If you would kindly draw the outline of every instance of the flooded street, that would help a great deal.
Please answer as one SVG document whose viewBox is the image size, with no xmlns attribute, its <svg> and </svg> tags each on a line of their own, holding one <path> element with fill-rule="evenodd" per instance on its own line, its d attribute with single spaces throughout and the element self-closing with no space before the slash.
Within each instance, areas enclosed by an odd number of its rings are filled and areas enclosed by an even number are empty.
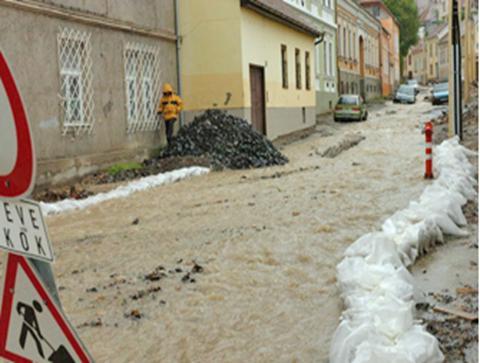
<svg viewBox="0 0 480 363">
<path fill-rule="evenodd" d="M 424 137 L 418 124 L 433 109 L 429 102 L 419 101 L 414 105 L 388 105 L 371 111 L 368 122 L 320 125 L 312 136 L 284 147 L 282 151 L 291 161 L 285 166 L 254 170 L 214 172 L 207 175 L 137 193 L 127 198 L 105 202 L 81 211 L 50 217 L 47 221 L 56 256 L 54 268 L 63 306 L 82 339 L 98 362 L 327 362 L 330 340 L 343 307 L 335 283 L 335 268 L 347 246 L 363 234 L 379 228 L 383 220 L 419 196 L 428 182 L 423 180 Z M 320 157 L 321 151 L 340 142 L 348 134 L 359 132 L 366 138 L 362 142 L 332 158 Z"/>
</svg>

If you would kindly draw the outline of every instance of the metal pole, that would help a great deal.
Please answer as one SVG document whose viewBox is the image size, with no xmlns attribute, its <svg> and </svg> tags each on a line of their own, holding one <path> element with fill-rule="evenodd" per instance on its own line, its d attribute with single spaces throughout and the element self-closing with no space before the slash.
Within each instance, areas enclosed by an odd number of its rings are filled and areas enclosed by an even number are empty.
<svg viewBox="0 0 480 363">
<path fill-rule="evenodd" d="M 181 73 L 180 50 L 180 34 L 179 15 L 179 11 L 178 0 L 174 0 L 175 23 L 176 46 L 176 57 L 177 79 L 177 94 L 182 96 L 182 90 Z M 179 119 L 179 127 L 183 126 L 183 111 L 180 112 Z"/>
<path fill-rule="evenodd" d="M 465 31 L 465 40 L 464 45 L 465 49 L 464 64 L 465 83 L 464 84 L 464 102 L 467 103 L 469 99 L 470 93 L 470 85 L 472 80 L 471 67 L 470 68 L 472 53 L 472 46 L 470 32 L 474 29 L 470 29 L 470 11 L 471 13 L 470 6 L 470 0 L 465 0 L 465 17 L 464 21 Z"/>
<path fill-rule="evenodd" d="M 28 258 L 28 260 L 32 266 L 37 272 L 44 285 L 47 289 L 50 295 L 54 300 L 58 308 L 62 309 L 62 308 L 59 296 L 56 285 L 52 268 L 49 263 L 31 258 Z"/>
<path fill-rule="evenodd" d="M 458 135 L 461 140 L 463 136 L 462 123 L 462 101 L 461 56 L 461 44 L 460 27 L 458 13 L 458 0 L 450 0 L 449 15 L 449 36 L 450 54 L 449 61 L 450 66 L 449 79 L 449 95 L 450 99 L 449 104 L 449 136 Z"/>
</svg>

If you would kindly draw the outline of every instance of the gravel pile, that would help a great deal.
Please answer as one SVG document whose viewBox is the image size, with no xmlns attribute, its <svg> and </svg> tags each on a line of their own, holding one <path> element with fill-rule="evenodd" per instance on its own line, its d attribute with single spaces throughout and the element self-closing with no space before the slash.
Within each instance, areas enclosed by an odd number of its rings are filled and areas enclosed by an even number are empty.
<svg viewBox="0 0 480 363">
<path fill-rule="evenodd" d="M 207 110 L 206 112 L 198 116 L 189 124 L 182 128 L 172 142 L 163 153 L 162 157 L 202 156 L 208 158 L 214 168 L 244 169 L 251 168 L 256 168 L 274 165 L 282 165 L 288 162 L 287 158 L 281 154 L 265 136 L 259 133 L 246 121 L 219 110 Z"/>
</svg>

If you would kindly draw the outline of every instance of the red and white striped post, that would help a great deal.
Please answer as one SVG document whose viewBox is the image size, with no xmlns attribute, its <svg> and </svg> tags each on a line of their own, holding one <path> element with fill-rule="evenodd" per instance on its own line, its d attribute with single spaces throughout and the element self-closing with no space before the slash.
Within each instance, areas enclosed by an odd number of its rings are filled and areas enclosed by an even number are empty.
<svg viewBox="0 0 480 363">
<path fill-rule="evenodd" d="M 432 144 L 433 126 L 433 122 L 429 121 L 425 123 L 424 129 L 426 141 L 426 146 L 425 153 L 426 151 L 425 166 L 425 176 L 424 174 L 425 179 L 433 179 L 433 161 Z"/>
</svg>

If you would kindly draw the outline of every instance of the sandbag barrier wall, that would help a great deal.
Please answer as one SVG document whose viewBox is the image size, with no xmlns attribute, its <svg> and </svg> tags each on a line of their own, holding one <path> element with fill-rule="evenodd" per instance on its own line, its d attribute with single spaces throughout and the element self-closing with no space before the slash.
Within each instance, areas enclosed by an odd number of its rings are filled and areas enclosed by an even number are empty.
<svg viewBox="0 0 480 363">
<path fill-rule="evenodd" d="M 467 158 L 476 154 L 459 144 L 458 137 L 445 141 L 434 150 L 434 169 L 436 178 L 433 183 L 424 190 L 418 201 L 411 202 L 407 208 L 396 213 L 384 222 L 382 231 L 366 234 L 353 243 L 344 253 L 344 259 L 337 265 L 337 280 L 345 306 L 340 322 L 332 339 L 330 350 L 330 363 L 439 363 L 444 361 L 444 357 L 434 336 L 429 333 L 414 318 L 415 309 L 414 298 L 414 279 L 406 268 L 414 263 L 417 257 L 428 252 L 431 247 L 437 243 L 444 243 L 444 235 L 465 236 L 469 233 L 463 228 L 468 224 L 461 207 L 476 197 L 475 169 Z"/>
</svg>

